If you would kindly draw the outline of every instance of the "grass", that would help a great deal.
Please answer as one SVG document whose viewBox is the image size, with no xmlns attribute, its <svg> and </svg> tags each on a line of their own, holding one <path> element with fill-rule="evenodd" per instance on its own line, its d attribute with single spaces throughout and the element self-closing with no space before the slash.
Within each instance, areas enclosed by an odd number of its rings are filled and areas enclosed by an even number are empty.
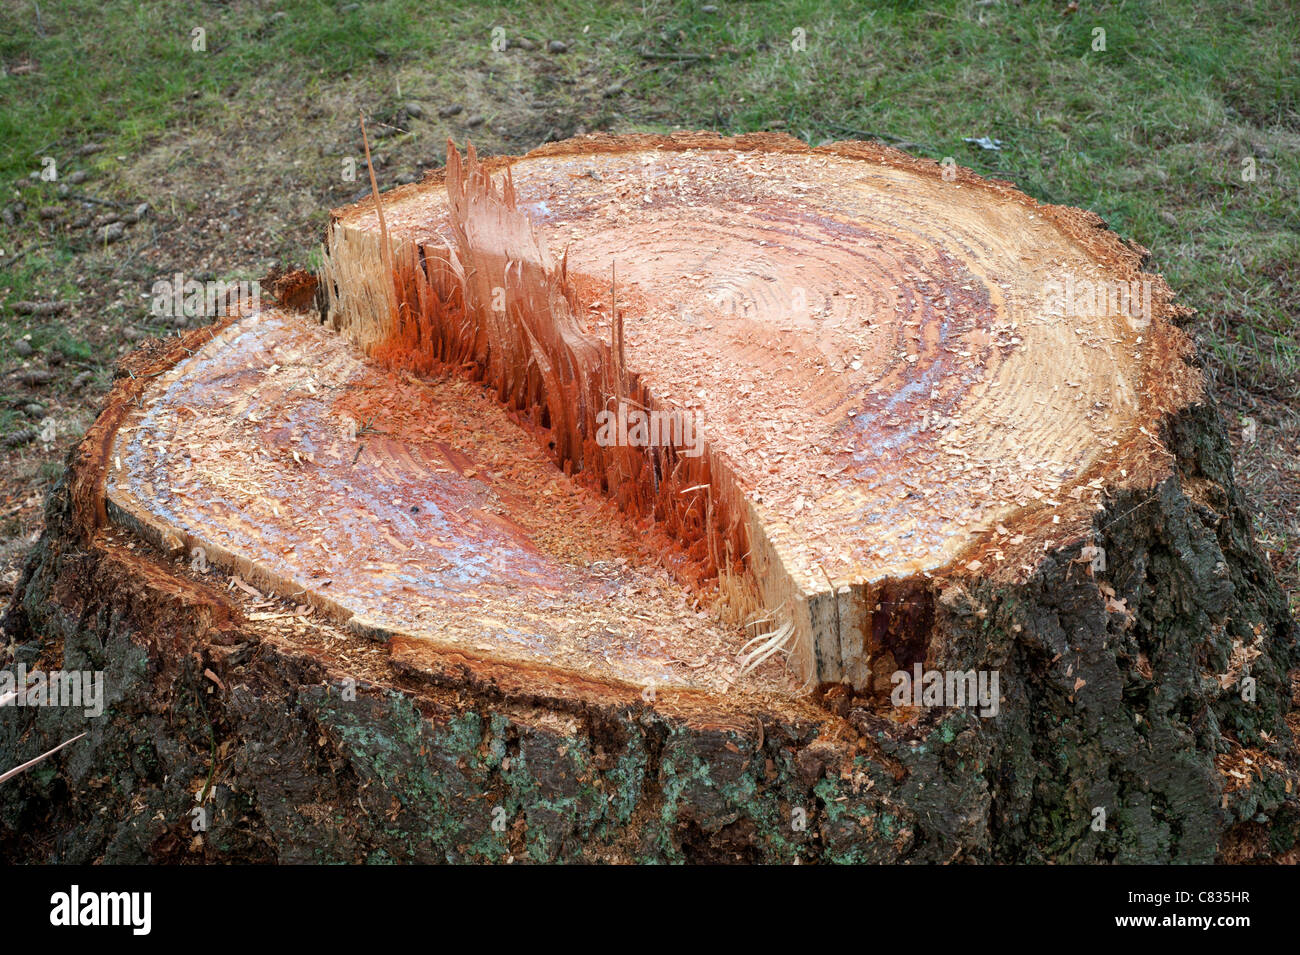
<svg viewBox="0 0 1300 955">
<path fill-rule="evenodd" d="M 66 162 L 71 146 L 99 140 L 109 147 L 89 161 L 104 169 L 141 150 L 179 121 L 229 122 L 231 113 L 275 108 L 277 99 L 297 86 L 304 95 L 368 71 L 394 72 L 400 64 L 423 62 L 452 74 L 472 69 L 515 83 L 519 56 L 491 51 L 492 28 L 567 41 L 571 53 L 547 59 L 527 94 L 565 99 L 593 77 L 625 88 L 599 118 L 619 128 L 707 127 L 730 132 L 780 127 L 809 140 L 875 136 L 1012 181 L 1040 199 L 1092 208 L 1123 234 L 1156 250 L 1157 263 L 1187 300 L 1226 320 L 1206 323 L 1210 348 L 1224 369 L 1249 386 L 1292 390 L 1300 363 L 1294 286 L 1281 287 L 1279 275 L 1300 258 L 1300 215 L 1297 211 L 1300 26 L 1286 0 L 1240 4 L 1129 2 L 1089 4 L 1063 17 L 1064 4 L 881 3 L 851 6 L 828 2 L 720 3 L 715 14 L 694 3 L 451 4 L 445 2 L 214 4 L 66 1 L 37 21 L 34 3 L 5 0 L 0 21 L 0 58 L 11 72 L 0 81 L 0 180 L 26 176 L 46 154 Z M 59 268 L 58 255 L 35 258 L 12 278 L 16 291 Z M 1006 143 L 1001 153 L 974 149 L 962 140 L 987 135 Z M 205 29 L 206 52 L 191 49 L 194 28 Z M 1242 163 L 1254 159 L 1256 180 L 1242 182 Z M 802 53 L 790 48 L 796 29 L 807 39 Z M 1105 51 L 1093 50 L 1096 29 L 1105 29 Z M 709 59 L 647 61 L 645 54 Z"/>
<path fill-rule="evenodd" d="M 141 323 L 138 284 L 111 298 L 93 287 L 123 280 L 123 266 L 75 235 L 42 224 L 40 206 L 58 202 L 52 187 L 8 188 L 53 155 L 62 173 L 83 167 L 101 197 L 130 202 L 132 189 L 165 172 L 176 183 L 220 183 L 214 163 L 258 135 L 288 151 L 250 173 L 243 192 L 300 192 L 265 213 L 269 237 L 258 253 L 304 263 L 314 254 L 326 208 L 348 200 L 365 183 L 339 184 L 339 160 L 357 153 L 354 106 L 394 126 L 410 96 L 431 104 L 462 102 L 485 118 L 473 137 L 488 148 L 518 150 L 582 130 L 709 128 L 724 132 L 780 129 L 807 140 L 875 138 L 1007 180 L 1039 199 L 1092 209 L 1122 235 L 1154 250 L 1152 264 L 1199 314 L 1192 324 L 1229 406 L 1264 410 L 1287 442 L 1300 430 L 1300 301 L 1295 264 L 1300 261 L 1300 25 L 1290 0 L 1208 4 L 1191 0 L 1081 2 L 1072 14 L 1064 2 L 874 2 L 717 0 L 715 13 L 696 2 L 564 0 L 494 4 L 407 0 L 353 4 L 308 0 L 202 3 L 63 0 L 59 4 L 0 0 L 0 179 L 8 201 L 24 197 L 13 228 L 0 224 L 0 301 L 64 296 L 95 310 L 85 328 Z M 456 120 L 410 123 L 379 145 L 390 160 L 381 181 L 391 186 L 394 161 L 438 163 L 446 133 L 463 140 L 468 130 Z M 182 231 L 212 208 L 202 189 L 172 187 L 154 199 L 169 228 Z M 1296 468 L 1292 461 L 1282 504 L 1265 514 L 1266 529 L 1285 554 L 1297 551 Z M 49 332 L 85 362 L 105 340 L 83 330 Z M 34 330 L 11 325 L 0 329 L 0 367 L 14 365 L 13 339 Z M 541 49 L 493 50 L 494 27 L 512 42 L 525 36 Z M 982 150 L 963 141 L 985 136 L 1003 141 L 1001 151 Z M 206 30 L 206 51 L 190 48 L 193 28 Z M 76 150 L 89 141 L 106 147 L 84 158 Z M 548 55 L 548 40 L 566 42 L 568 53 Z"/>
</svg>

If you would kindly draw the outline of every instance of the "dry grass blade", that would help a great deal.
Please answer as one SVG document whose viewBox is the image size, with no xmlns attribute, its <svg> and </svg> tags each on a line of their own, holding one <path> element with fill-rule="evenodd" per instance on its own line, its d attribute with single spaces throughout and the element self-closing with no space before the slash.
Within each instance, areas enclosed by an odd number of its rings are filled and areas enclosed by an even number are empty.
<svg viewBox="0 0 1300 955">
<path fill-rule="evenodd" d="M 364 114 L 360 114 L 360 123 L 366 160 L 381 236 L 381 248 L 386 274 L 394 275 L 392 252 L 376 178 L 369 148 L 364 119 Z"/>
<path fill-rule="evenodd" d="M 48 751 L 47 752 L 0 775 L 0 784 L 23 772 L 65 747 L 85 736 L 85 731 Z"/>
</svg>

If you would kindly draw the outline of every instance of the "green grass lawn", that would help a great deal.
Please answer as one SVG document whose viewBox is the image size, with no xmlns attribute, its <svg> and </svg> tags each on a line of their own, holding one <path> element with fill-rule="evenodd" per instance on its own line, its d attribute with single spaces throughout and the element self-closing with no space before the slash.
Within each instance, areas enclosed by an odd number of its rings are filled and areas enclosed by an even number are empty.
<svg viewBox="0 0 1300 955">
<path fill-rule="evenodd" d="M 1246 2 L 907 2 L 664 2 L 447 3 L 437 0 L 142 3 L 123 0 L 0 1 L 0 177 L 9 203 L 20 195 L 10 184 L 40 169 L 43 156 L 93 172 L 102 196 L 124 196 L 132 165 L 164 144 L 185 152 L 195 177 L 205 176 L 203 150 L 187 144 L 204 128 L 217 145 L 253 130 L 301 143 L 346 129 L 356 115 L 312 117 L 306 106 L 351 98 L 382 123 L 416 92 L 434 106 L 469 96 L 486 112 L 480 138 L 490 148 L 522 149 L 581 130 L 781 130 L 808 140 L 877 139 L 1007 180 L 1039 199 L 1092 209 L 1122 235 L 1148 247 L 1182 302 L 1200 310 L 1194 325 L 1228 405 L 1262 412 L 1282 448 L 1298 434 L 1300 210 L 1300 26 L 1293 0 Z M 0 301 L 68 297 L 129 319 L 132 302 L 104 302 L 77 280 L 85 247 L 66 233 L 41 227 L 42 192 L 28 188 L 12 226 L 0 222 Z M 1270 545 L 1296 558 L 1297 464 L 1271 460 L 1260 438 L 1260 462 L 1285 476 L 1257 485 L 1265 506 Z M 323 201 L 281 218 L 277 254 L 305 261 L 318 241 L 329 191 Z M 437 123 L 418 134 L 405 131 L 385 145 L 397 157 L 440 157 Z M 86 318 L 40 334 L 73 351 L 97 340 Z M 31 328 L 6 319 L 0 335 L 0 366 L 14 365 L 13 341 Z M 310 161 L 301 176 L 327 180 L 336 161 Z M 982 150 L 963 141 L 987 135 L 1004 143 L 1000 151 Z M 181 204 L 170 213 L 181 229 L 194 205 Z M 194 29 L 203 28 L 206 50 L 192 49 Z M 79 158 L 75 151 L 90 141 L 104 150 Z M 566 43 L 566 53 L 546 52 L 551 39 Z"/>
<path fill-rule="evenodd" d="M 511 54 L 492 51 L 494 26 L 508 38 L 563 39 L 570 51 L 547 61 L 553 70 L 528 77 L 535 95 L 554 97 L 593 76 L 623 85 L 600 124 L 629 129 L 709 128 L 730 132 L 780 128 L 808 140 L 876 137 L 1008 179 L 1039 199 L 1093 209 L 1124 235 L 1151 247 L 1174 287 L 1209 314 L 1210 346 L 1240 381 L 1281 388 L 1300 366 L 1293 315 L 1299 303 L 1286 273 L 1300 258 L 1300 124 L 1300 21 L 1288 0 L 1252 3 L 1135 2 L 1084 3 L 1071 15 L 1063 3 L 951 3 L 719 2 L 714 13 L 692 2 L 457 4 L 411 0 L 360 4 L 305 2 L 206 4 L 80 0 L 47 4 L 39 23 L 35 3 L 5 0 L 0 25 L 0 58 L 9 68 L 0 85 L 0 179 L 9 180 L 39 168 L 40 157 L 70 143 L 106 142 L 100 164 L 140 149 L 179 119 L 273 106 L 286 87 L 311 91 L 404 61 L 452 75 L 470 69 L 508 73 Z M 1002 152 L 979 151 L 962 140 L 987 135 L 1004 141 Z M 192 50 L 195 28 L 205 30 L 206 53 Z M 1243 161 L 1255 160 L 1255 181 L 1242 181 Z M 1104 30 L 1105 49 L 1097 52 L 1096 30 Z M 800 29 L 806 49 L 791 49 Z"/>
</svg>

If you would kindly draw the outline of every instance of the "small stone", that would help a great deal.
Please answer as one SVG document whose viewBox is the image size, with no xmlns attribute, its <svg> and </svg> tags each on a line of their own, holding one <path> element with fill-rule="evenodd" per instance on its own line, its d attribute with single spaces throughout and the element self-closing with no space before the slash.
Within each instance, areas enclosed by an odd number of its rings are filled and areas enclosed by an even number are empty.
<svg viewBox="0 0 1300 955">
<path fill-rule="evenodd" d="M 457 115 L 463 111 L 463 106 L 459 104 L 455 104 L 442 107 L 437 111 L 440 118 L 449 118 Z"/>
<path fill-rule="evenodd" d="M 38 403 L 29 403 L 23 406 L 23 413 L 30 418 L 39 418 L 43 416 L 45 412 L 44 406 Z"/>
<path fill-rule="evenodd" d="M 117 221 L 106 225 L 100 230 L 98 236 L 99 240 L 104 243 L 110 243 L 115 242 L 123 238 L 125 233 L 125 223 Z"/>
<path fill-rule="evenodd" d="M 481 125 L 485 119 L 481 114 L 474 114 L 465 119 L 465 125 L 470 128 L 475 128 Z"/>
<path fill-rule="evenodd" d="M 67 180 L 70 184 L 77 185 L 84 183 L 89 177 L 87 170 L 77 170 L 70 174 Z"/>
<path fill-rule="evenodd" d="M 1160 213 L 1160 218 L 1167 224 L 1171 226 L 1178 226 L 1178 219 L 1170 212 L 1166 210 Z"/>
<path fill-rule="evenodd" d="M 17 355 L 24 358 L 29 357 L 34 354 L 34 349 L 30 342 L 25 339 L 19 339 L 14 344 L 14 349 Z"/>
<path fill-rule="evenodd" d="M 522 36 L 509 41 L 509 45 L 527 51 L 532 51 L 537 49 L 537 45 L 527 37 Z"/>
<path fill-rule="evenodd" d="M 568 48 L 566 43 L 557 40 L 553 40 L 548 43 L 547 48 L 548 52 L 554 54 L 562 54 L 567 52 Z"/>
<path fill-rule="evenodd" d="M 43 220 L 51 220 L 58 217 L 58 209 L 52 206 L 47 206 L 39 209 L 39 217 Z"/>
<path fill-rule="evenodd" d="M 425 112 L 423 107 L 419 102 L 411 101 L 404 104 L 404 108 L 408 116 L 415 118 L 422 118 Z"/>
<path fill-rule="evenodd" d="M 700 12 L 711 15 L 718 12 L 718 6 L 711 4 L 705 4 L 700 7 Z"/>
<path fill-rule="evenodd" d="M 91 143 L 83 144 L 77 151 L 77 155 L 82 156 L 92 155 L 101 151 L 105 148 L 102 143 Z"/>
<path fill-rule="evenodd" d="M 133 213 L 137 220 L 144 218 L 149 211 L 150 207 L 148 202 L 142 202 L 134 208 Z"/>
</svg>

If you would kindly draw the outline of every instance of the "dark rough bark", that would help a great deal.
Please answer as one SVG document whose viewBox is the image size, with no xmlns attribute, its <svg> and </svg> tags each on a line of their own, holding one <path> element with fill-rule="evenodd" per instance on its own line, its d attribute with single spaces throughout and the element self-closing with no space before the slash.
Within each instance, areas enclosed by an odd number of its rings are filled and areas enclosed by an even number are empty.
<svg viewBox="0 0 1300 955">
<path fill-rule="evenodd" d="M 355 701 L 343 698 L 348 669 L 319 649 L 270 637 L 227 597 L 120 531 L 84 528 L 67 481 L 50 498 L 45 535 L 35 549 L 4 623 L 19 662 L 46 667 L 107 670 L 108 706 L 99 720 L 59 708 L 0 710 L 0 765 L 13 766 L 84 730 L 89 737 L 0 788 L 0 856 L 6 861 L 173 862 L 185 861 L 408 862 L 535 860 L 826 862 L 1198 862 L 1289 857 L 1296 851 L 1300 762 L 1288 720 L 1291 671 L 1300 659 L 1285 601 L 1252 539 L 1216 411 L 1201 404 L 1171 419 L 1165 440 L 1178 456 L 1178 472 L 1149 493 L 1117 494 L 1094 521 L 1111 569 L 1092 577 L 1076 543 L 1047 554 L 1024 584 L 974 576 L 932 581 L 933 620 L 925 663 L 933 669 L 999 669 L 1003 699 L 1000 715 L 984 720 L 970 710 L 927 710 L 910 723 L 889 719 L 888 700 L 857 699 L 825 687 L 814 703 L 662 697 L 651 704 L 633 692 L 506 679 L 500 669 L 456 658 L 417 667 L 374 645 L 384 676 L 359 680 Z M 1259 682 L 1253 704 L 1217 678 L 1233 669 L 1233 641 L 1261 651 L 1244 669 Z M 196 840 L 189 811 L 211 773 L 208 832 Z M 1129 612 L 1107 609 L 1106 582 Z M 1244 769 L 1245 781 L 1227 774 L 1215 760 Z M 1105 830 L 1092 829 L 1096 806 L 1105 810 Z"/>
</svg>

